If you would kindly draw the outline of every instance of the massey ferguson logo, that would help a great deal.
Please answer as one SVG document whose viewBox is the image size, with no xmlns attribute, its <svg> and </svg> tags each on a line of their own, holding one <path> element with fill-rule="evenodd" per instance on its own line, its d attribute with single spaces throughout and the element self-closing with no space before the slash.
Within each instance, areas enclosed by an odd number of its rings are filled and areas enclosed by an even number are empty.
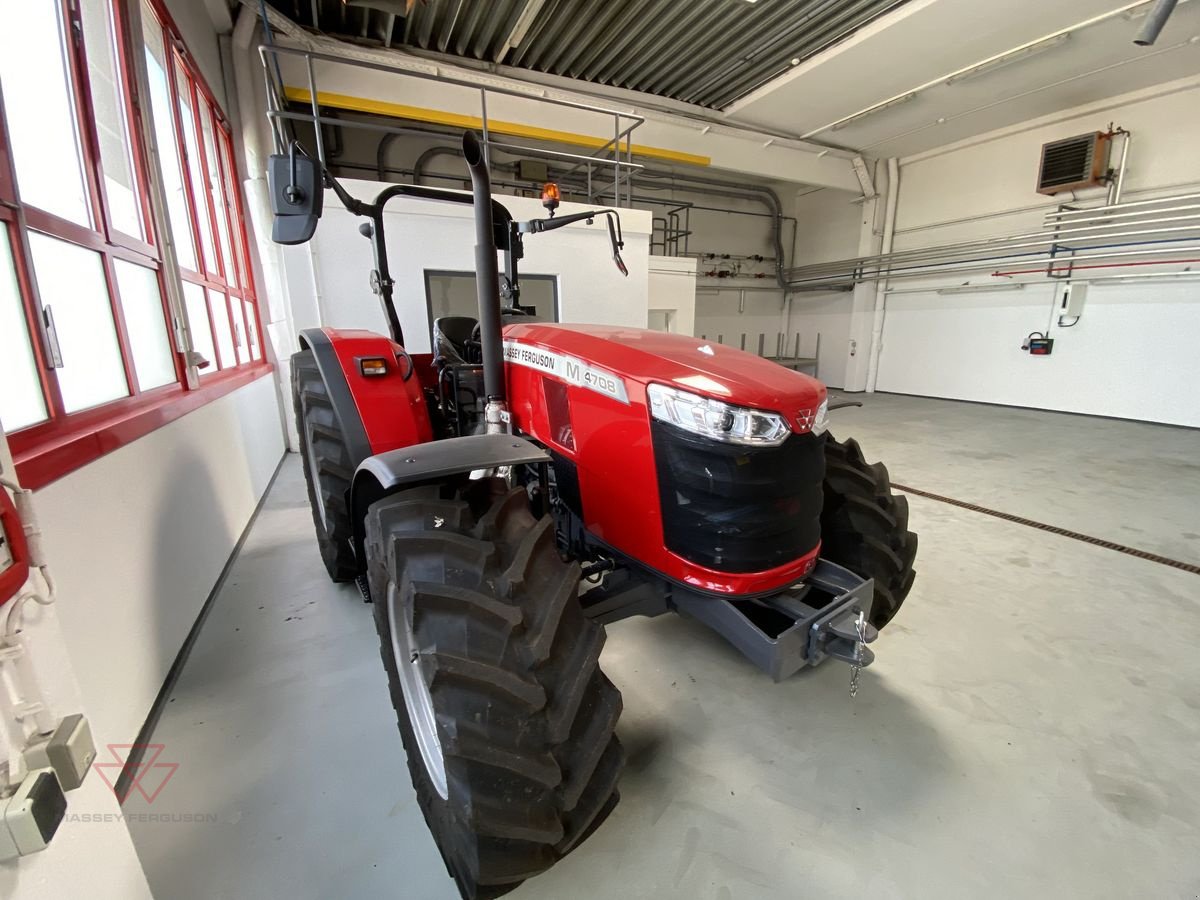
<svg viewBox="0 0 1200 900">
<path fill-rule="evenodd" d="M 527 367 L 558 377 L 570 384 L 586 388 L 626 404 L 629 402 L 623 380 L 614 374 L 586 363 L 575 358 L 512 341 L 504 341 L 504 360 L 511 364 Z"/>
</svg>

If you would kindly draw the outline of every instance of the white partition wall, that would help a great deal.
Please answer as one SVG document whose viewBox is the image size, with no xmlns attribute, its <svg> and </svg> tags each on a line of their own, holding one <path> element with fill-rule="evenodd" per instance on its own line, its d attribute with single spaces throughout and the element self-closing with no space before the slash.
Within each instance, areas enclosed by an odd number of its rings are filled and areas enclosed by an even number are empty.
<svg viewBox="0 0 1200 900">
<path fill-rule="evenodd" d="M 630 275 L 624 277 L 613 263 L 608 232 L 603 216 L 590 225 L 579 223 L 548 233 L 527 236 L 520 273 L 556 277 L 560 320 L 647 327 L 651 214 L 641 210 L 621 210 L 624 244 L 622 255 Z M 370 241 L 357 232 L 363 220 L 346 211 L 331 191 L 326 194 L 324 214 L 310 243 L 286 249 L 285 268 L 296 330 L 321 325 L 342 328 L 365 328 L 386 333 L 386 324 L 379 301 L 368 286 L 373 265 Z M 474 271 L 475 235 L 471 206 L 402 198 L 390 201 L 385 219 L 389 262 L 395 285 L 395 301 L 409 351 L 420 353 L 430 352 L 425 272 L 430 271 Z M 496 196 L 519 219 L 544 218 L 546 213 L 538 199 Z M 343 182 L 349 192 L 368 201 L 387 185 L 356 180 Z M 564 202 L 557 215 L 568 215 L 588 207 Z"/>
</svg>

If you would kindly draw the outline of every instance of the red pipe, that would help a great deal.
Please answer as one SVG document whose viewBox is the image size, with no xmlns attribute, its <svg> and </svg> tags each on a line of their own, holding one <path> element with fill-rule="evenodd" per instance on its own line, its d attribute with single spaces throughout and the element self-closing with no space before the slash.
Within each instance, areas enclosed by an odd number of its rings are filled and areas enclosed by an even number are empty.
<svg viewBox="0 0 1200 900">
<path fill-rule="evenodd" d="M 1200 258 L 1191 258 L 1193 259 L 1157 260 L 1108 264 L 1094 264 L 1047 270 L 1042 268 L 1035 269 L 1004 271 L 997 271 L 992 273 L 992 277 L 998 277 L 1025 274 L 1036 274 L 1040 273 L 1053 274 L 1057 272 L 1069 273 L 1078 270 L 1086 270 L 1102 268 L 1110 268 L 1133 267 L 1151 265 L 1164 265 L 1186 263 L 1200 263 Z"/>
</svg>

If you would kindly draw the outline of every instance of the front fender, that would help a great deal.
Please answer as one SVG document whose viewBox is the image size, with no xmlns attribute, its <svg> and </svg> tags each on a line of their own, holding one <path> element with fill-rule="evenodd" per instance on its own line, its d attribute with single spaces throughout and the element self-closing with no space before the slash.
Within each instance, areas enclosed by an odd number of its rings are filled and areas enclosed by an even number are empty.
<svg viewBox="0 0 1200 900">
<path fill-rule="evenodd" d="M 363 330 L 314 329 L 301 332 L 301 345 L 312 351 L 343 433 L 344 438 L 356 465 L 369 457 L 396 449 L 429 442 L 433 437 L 429 413 L 413 361 L 405 355 L 402 347 L 383 335 Z M 359 369 L 359 360 L 364 357 L 379 357 L 388 361 L 388 372 L 381 376 L 364 376 Z"/>
<path fill-rule="evenodd" d="M 547 451 L 523 437 L 504 434 L 482 434 L 438 440 L 407 447 L 368 457 L 360 463 L 354 475 L 350 493 L 350 514 L 355 526 L 355 546 L 361 560 L 363 529 L 367 511 L 371 504 L 385 496 L 419 484 L 437 483 L 456 476 L 468 476 L 471 471 L 529 464 L 549 463 L 551 458 Z"/>
</svg>

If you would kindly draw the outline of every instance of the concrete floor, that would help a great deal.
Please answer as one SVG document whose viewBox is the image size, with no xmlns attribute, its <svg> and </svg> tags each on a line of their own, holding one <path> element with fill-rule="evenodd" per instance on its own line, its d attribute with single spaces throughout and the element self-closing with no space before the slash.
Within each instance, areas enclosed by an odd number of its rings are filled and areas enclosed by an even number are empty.
<svg viewBox="0 0 1200 900">
<path fill-rule="evenodd" d="M 836 898 L 1189 897 L 1200 893 L 1200 580 L 1196 575 L 913 496 L 912 525 L 920 533 L 919 578 L 902 615 L 883 635 L 856 701 L 847 696 L 848 669 L 834 662 L 776 685 L 701 626 L 674 616 L 611 625 L 602 665 L 625 694 L 620 734 L 630 754 L 619 807 L 606 824 L 564 863 L 512 893 L 514 900 L 545 898 Z M 329 585 L 316 554 L 298 460 L 288 460 L 202 633 L 155 737 L 180 769 L 149 810 L 159 814 L 202 813 L 201 822 L 132 822 L 134 837 L 156 895 L 163 898 L 411 898 L 453 900 L 456 895 L 414 801 L 383 679 L 371 617 L 354 588 Z M 1200 563 L 1200 433 L 1163 427 L 905 397 L 873 396 L 865 408 L 834 412 L 835 433 L 859 437 L 869 457 L 886 459 L 895 481 Z"/>
</svg>

